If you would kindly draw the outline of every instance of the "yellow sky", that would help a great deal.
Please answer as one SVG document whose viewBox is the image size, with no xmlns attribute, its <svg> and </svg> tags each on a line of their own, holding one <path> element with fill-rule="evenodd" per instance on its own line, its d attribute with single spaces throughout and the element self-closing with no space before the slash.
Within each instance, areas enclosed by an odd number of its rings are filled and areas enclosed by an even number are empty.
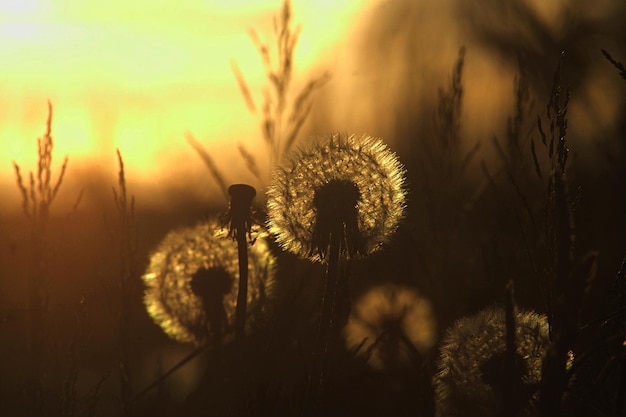
<svg viewBox="0 0 626 417">
<path fill-rule="evenodd" d="M 14 183 L 12 161 L 19 163 L 24 172 L 36 167 L 36 138 L 43 134 L 48 98 L 54 107 L 55 168 L 66 154 L 70 158 L 66 188 L 76 185 L 94 168 L 109 176 L 114 184 L 117 169 L 115 151 L 119 147 L 124 157 L 129 182 L 146 191 L 138 199 L 146 200 L 172 183 L 189 185 L 200 195 L 218 192 L 200 158 L 184 139 L 188 131 L 216 157 L 231 182 L 254 182 L 236 148 L 240 142 L 263 157 L 266 151 L 259 129 L 259 119 L 247 110 L 231 68 L 231 60 L 235 59 L 245 76 L 258 103 L 262 101 L 262 88 L 266 84 L 262 62 L 247 30 L 255 28 L 262 40 L 272 45 L 272 16 L 277 14 L 283 0 L 110 0 L 103 2 L 72 0 L 0 0 L 0 190 L 0 210 L 19 207 L 19 194 Z M 473 142 L 497 135 L 510 114 L 514 68 L 509 67 L 462 31 L 452 1 L 428 0 L 402 3 L 406 15 L 394 15 L 395 0 L 292 0 L 294 23 L 303 25 L 295 56 L 295 87 L 329 69 L 333 78 L 324 88 L 326 97 L 323 127 L 330 130 L 381 135 L 392 143 L 399 120 L 395 108 L 399 93 L 436 98 L 438 89 L 445 84 L 461 44 L 467 47 L 465 76 L 464 129 Z M 558 31 L 562 9 L 568 0 L 560 0 L 547 7 L 539 0 L 529 0 L 540 17 Z M 617 103 L 607 98 L 616 91 L 610 83 L 599 84 L 593 78 L 584 93 L 595 103 Z M 378 50 L 376 13 L 380 13 L 388 42 L 375 61 L 366 61 L 369 49 Z M 590 113 L 573 100 L 572 115 Z M 385 26 L 384 20 L 401 19 L 398 25 Z M 408 75 L 414 92 L 405 92 Z M 423 108 L 424 117 L 430 117 L 431 108 Z M 612 109 L 600 111 L 600 115 L 613 115 Z"/>
<path fill-rule="evenodd" d="M 0 0 L 0 180 L 5 184 L 13 181 L 11 161 L 16 161 L 26 170 L 33 168 L 36 160 L 36 138 L 42 134 L 47 110 L 46 101 L 50 99 L 54 107 L 53 131 L 58 162 L 64 154 L 70 157 L 70 167 L 97 167 L 115 172 L 115 148 L 122 150 L 131 179 L 156 184 L 172 176 L 166 173 L 174 168 L 194 166 L 204 170 L 201 161 L 185 141 L 185 132 L 189 131 L 212 152 L 235 157 L 237 142 L 253 147 L 260 144 L 258 120 L 247 111 L 230 66 L 231 58 L 237 61 L 258 99 L 264 82 L 262 62 L 247 32 L 254 27 L 262 39 L 271 44 L 272 16 L 278 12 L 281 0 L 110 0 L 106 2 L 86 2 L 78 0 Z M 333 2 L 328 0 L 315 2 L 292 1 L 295 23 L 304 26 L 295 57 L 296 69 L 302 82 L 308 78 L 306 70 L 315 66 L 351 28 L 346 22 L 361 12 L 364 0 Z"/>
</svg>

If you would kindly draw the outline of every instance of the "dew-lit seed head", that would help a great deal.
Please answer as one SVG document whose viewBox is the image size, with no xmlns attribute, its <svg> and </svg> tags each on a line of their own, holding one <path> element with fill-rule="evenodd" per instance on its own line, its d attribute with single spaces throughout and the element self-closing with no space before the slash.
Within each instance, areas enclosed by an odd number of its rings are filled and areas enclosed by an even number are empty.
<svg viewBox="0 0 626 417">
<path fill-rule="evenodd" d="M 238 260 L 237 243 L 227 238 L 227 232 L 219 226 L 217 221 L 202 222 L 195 227 L 175 230 L 167 234 L 150 257 L 150 264 L 142 278 L 145 285 L 144 302 L 149 313 L 157 324 L 173 339 L 182 342 L 201 344 L 223 333 L 233 325 L 234 321 L 238 288 Z M 260 306 L 271 289 L 274 272 L 274 258 L 270 253 L 264 239 L 261 235 L 255 245 L 249 248 L 249 265 L 248 304 L 253 312 L 256 306 Z"/>
<path fill-rule="evenodd" d="M 493 379 L 498 377 L 497 366 L 503 366 L 502 356 L 506 349 L 505 334 L 506 330 L 504 309 L 486 309 L 473 316 L 460 319 L 448 330 L 441 345 L 437 374 L 434 379 L 438 416 L 494 416 L 497 412 L 497 400 L 492 386 L 499 383 Z M 532 394 L 533 386 L 541 380 L 542 361 L 549 343 L 547 317 L 533 312 L 519 311 L 515 313 L 517 353 L 516 359 L 524 361 L 515 367 L 520 373 L 522 383 L 528 388 L 528 393 Z"/>
<path fill-rule="evenodd" d="M 328 139 L 298 150 L 275 172 L 267 193 L 268 201 L 268 228 L 283 248 L 299 256 L 320 262 L 325 255 L 328 231 L 343 224 L 345 234 L 341 245 L 345 254 L 348 258 L 373 253 L 389 240 L 403 216 L 405 206 L 404 169 L 393 152 L 379 139 L 366 136 L 334 134 Z"/>
<path fill-rule="evenodd" d="M 425 354 L 433 347 L 436 341 L 436 323 L 430 302 L 418 294 L 416 290 L 404 286 L 392 284 L 385 284 L 372 288 L 356 300 L 347 324 L 343 330 L 343 335 L 347 349 L 356 350 L 357 355 L 367 360 L 367 364 L 378 370 L 410 366 L 415 361 L 414 352 Z"/>
</svg>

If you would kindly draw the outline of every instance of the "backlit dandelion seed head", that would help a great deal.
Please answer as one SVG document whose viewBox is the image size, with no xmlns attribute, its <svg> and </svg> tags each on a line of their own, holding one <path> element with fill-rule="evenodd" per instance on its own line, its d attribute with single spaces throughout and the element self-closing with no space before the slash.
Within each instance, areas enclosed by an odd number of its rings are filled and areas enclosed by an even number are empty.
<svg viewBox="0 0 626 417">
<path fill-rule="evenodd" d="M 413 350 L 423 354 L 428 352 L 434 345 L 436 341 L 436 323 L 430 302 L 408 287 L 391 284 L 386 284 L 371 289 L 358 299 L 353 308 L 348 322 L 343 331 L 344 340 L 348 349 L 355 351 L 357 355 L 364 357 L 369 365 L 376 369 L 382 369 L 407 366 L 411 364 Z"/>
<path fill-rule="evenodd" d="M 379 139 L 366 136 L 334 134 L 327 140 L 299 150 L 283 165 L 277 169 L 267 192 L 268 204 L 269 230 L 283 248 L 304 258 L 319 262 L 324 256 L 327 231 L 323 227 L 334 227 L 333 220 L 328 218 L 333 215 L 343 222 L 346 236 L 342 249 L 347 257 L 370 254 L 385 244 L 396 229 L 404 213 L 405 206 L 404 169 L 394 153 Z M 339 195 L 336 201 L 321 201 Z M 353 214 L 350 209 L 350 203 L 355 209 Z"/>
<path fill-rule="evenodd" d="M 466 416 L 485 416 L 494 415 L 496 407 L 496 399 L 492 387 L 485 382 L 482 370 L 487 361 L 505 352 L 506 348 L 505 335 L 506 331 L 504 309 L 486 309 L 473 316 L 460 319 L 448 330 L 441 345 L 438 372 L 434 379 L 438 415 L 443 417 Z M 547 317 L 533 312 L 517 311 L 515 315 L 517 353 L 523 360 L 525 366 L 522 382 L 528 386 L 540 382 L 543 357 L 549 344 Z"/>
<path fill-rule="evenodd" d="M 237 243 L 227 237 L 228 230 L 221 228 L 217 221 L 208 221 L 191 228 L 182 228 L 168 233 L 151 255 L 150 264 L 142 278 L 145 284 L 144 302 L 148 312 L 156 323 L 161 326 L 167 335 L 180 342 L 202 344 L 211 337 L 210 327 L 211 317 L 206 317 L 211 314 L 206 305 L 208 299 L 223 303 L 224 320 L 227 327 L 234 323 L 238 285 L 238 262 Z M 259 236 L 254 245 L 250 246 L 248 251 L 249 259 L 248 304 L 252 312 L 260 304 L 271 289 L 275 262 L 263 237 Z M 220 294 L 199 296 L 208 289 Z M 214 283 L 206 283 L 205 279 L 219 280 Z"/>
</svg>

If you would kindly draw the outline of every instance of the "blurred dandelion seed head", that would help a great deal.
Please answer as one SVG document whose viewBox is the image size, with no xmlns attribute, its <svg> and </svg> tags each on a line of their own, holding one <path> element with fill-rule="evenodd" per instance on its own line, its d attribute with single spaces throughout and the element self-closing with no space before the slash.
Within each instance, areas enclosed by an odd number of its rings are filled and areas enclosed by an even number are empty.
<svg viewBox="0 0 626 417">
<path fill-rule="evenodd" d="M 495 415 L 496 399 L 492 387 L 486 383 L 482 370 L 485 364 L 497 355 L 502 355 L 506 349 L 505 334 L 506 330 L 504 309 L 489 309 L 482 311 L 473 316 L 460 319 L 447 331 L 440 348 L 438 372 L 434 379 L 436 394 L 437 412 L 439 416 L 482 416 Z M 527 386 L 539 383 L 541 379 L 541 373 L 543 358 L 549 344 L 548 321 L 546 316 L 533 312 L 517 311 L 515 315 L 516 325 L 516 340 L 518 356 L 523 360 L 525 372 L 522 376 L 522 382 Z"/>
<path fill-rule="evenodd" d="M 208 221 L 191 228 L 184 228 L 172 231 L 165 236 L 151 256 L 149 265 L 142 278 L 145 284 L 144 302 L 148 312 L 156 323 L 173 339 L 180 342 L 199 344 L 205 343 L 219 331 L 215 328 L 216 318 L 211 316 L 218 314 L 223 315 L 224 327 L 231 327 L 234 321 L 238 288 L 238 262 L 237 243 L 227 237 L 228 230 L 220 227 L 218 221 Z M 249 263 L 248 301 L 251 312 L 260 307 L 272 286 L 275 262 L 263 237 L 259 236 L 255 244 L 248 247 Z"/>
<path fill-rule="evenodd" d="M 348 257 L 371 254 L 385 244 L 397 228 L 405 208 L 404 168 L 395 155 L 380 139 L 366 136 L 334 134 L 327 140 L 299 150 L 276 171 L 267 192 L 268 202 L 269 229 L 283 248 L 299 256 L 320 262 L 326 253 L 329 230 L 337 229 L 337 222 L 342 223 L 343 231 L 342 252 Z"/>
<path fill-rule="evenodd" d="M 368 364 L 376 369 L 387 369 L 393 367 L 402 367 L 411 365 L 413 349 L 422 354 L 427 353 L 434 345 L 436 341 L 436 324 L 431 304 L 428 300 L 419 295 L 417 291 L 404 286 L 392 284 L 385 284 L 371 289 L 359 298 L 353 308 L 347 324 L 342 331 L 347 349 L 356 350 L 356 354 L 368 360 Z"/>
</svg>

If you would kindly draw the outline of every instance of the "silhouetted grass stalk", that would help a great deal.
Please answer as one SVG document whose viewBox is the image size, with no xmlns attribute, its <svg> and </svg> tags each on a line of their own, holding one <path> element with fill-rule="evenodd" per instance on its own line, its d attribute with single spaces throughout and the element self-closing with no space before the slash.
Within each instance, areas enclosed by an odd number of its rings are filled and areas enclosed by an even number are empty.
<svg viewBox="0 0 626 417">
<path fill-rule="evenodd" d="M 239 272 L 239 282 L 236 311 L 236 322 L 235 324 L 236 336 L 239 340 L 244 336 L 245 332 L 247 305 L 248 270 L 248 265 L 247 242 L 245 232 L 240 226 L 239 228 L 237 236 Z"/>
<path fill-rule="evenodd" d="M 606 50 L 602 49 L 601 50 L 601 51 L 604 56 L 613 66 L 619 70 L 621 78 L 622 77 L 625 81 L 626 79 L 626 69 L 622 63 L 614 59 Z"/>
<path fill-rule="evenodd" d="M 549 318 L 551 343 L 544 358 L 538 408 L 541 416 L 552 417 L 561 415 L 561 401 L 567 387 L 569 377 L 567 371 L 568 352 L 573 349 L 579 330 L 579 319 L 587 284 L 591 281 L 594 271 L 596 257 L 593 253 L 577 260 L 575 255 L 574 218 L 566 178 L 568 155 L 569 151 L 566 141 L 568 123 L 567 118 L 570 93 L 568 89 L 563 90 L 560 81 L 561 66 L 563 59 L 562 55 L 554 75 L 551 96 L 546 108 L 549 124 L 548 137 L 538 116 L 537 126 L 550 161 L 550 173 L 548 179 L 548 191 L 546 203 L 545 232 L 548 253 L 552 262 L 549 272 L 549 289 L 550 311 Z M 534 144 L 531 149 L 537 171 L 542 176 Z"/>
<path fill-rule="evenodd" d="M 261 41 L 255 30 L 251 29 L 249 33 L 251 38 L 258 50 L 265 68 L 269 85 L 264 91 L 264 99 L 260 118 L 262 135 L 269 151 L 269 164 L 270 172 L 280 160 L 283 154 L 289 151 L 295 142 L 304 123 L 312 108 L 312 96 L 315 91 L 323 86 L 329 79 L 329 74 L 325 73 L 319 77 L 308 81 L 306 85 L 298 92 L 293 100 L 289 100 L 294 60 L 294 51 L 299 38 L 301 26 L 292 27 L 292 15 L 291 4 L 290 0 L 284 0 L 278 17 L 274 17 L 273 23 L 275 40 L 276 56 L 272 56 L 269 46 Z M 246 81 L 236 62 L 232 60 L 231 66 L 249 111 L 256 114 L 258 110 Z M 259 179 L 260 173 L 256 159 L 240 144 L 239 150 L 251 173 Z M 287 114 L 289 107 L 291 111 Z"/>
<path fill-rule="evenodd" d="M 119 245 L 120 267 L 119 281 L 118 282 L 120 306 L 118 322 L 119 330 L 118 334 L 119 342 L 120 399 L 122 408 L 121 415 L 126 416 L 131 415 L 132 395 L 132 379 L 130 362 L 131 331 L 130 327 L 132 319 L 131 309 L 133 292 L 133 285 L 132 281 L 136 276 L 135 271 L 136 243 L 135 220 L 135 201 L 133 196 L 128 199 L 123 159 L 121 153 L 116 150 L 119 167 L 118 180 L 118 190 L 113 188 L 114 201 L 118 212 L 119 223 L 117 244 Z"/>
<path fill-rule="evenodd" d="M 52 103 L 48 101 L 48 112 L 45 131 L 42 137 L 37 139 L 38 150 L 37 173 L 30 172 L 28 185 L 25 185 L 18 163 L 13 162 L 18 187 L 22 196 L 23 211 L 30 223 L 30 241 L 31 259 L 27 285 L 29 320 L 29 340 L 30 368 L 27 374 L 27 379 L 33 398 L 33 405 L 42 407 L 42 364 L 44 360 L 45 345 L 43 332 L 46 326 L 45 317 L 48 301 L 48 290 L 45 275 L 45 255 L 47 251 L 45 239 L 50 207 L 55 199 L 62 183 L 66 170 L 68 159 L 66 155 L 56 182 L 52 183 L 52 169 L 53 149 L 52 126 L 53 112 Z"/>
</svg>

